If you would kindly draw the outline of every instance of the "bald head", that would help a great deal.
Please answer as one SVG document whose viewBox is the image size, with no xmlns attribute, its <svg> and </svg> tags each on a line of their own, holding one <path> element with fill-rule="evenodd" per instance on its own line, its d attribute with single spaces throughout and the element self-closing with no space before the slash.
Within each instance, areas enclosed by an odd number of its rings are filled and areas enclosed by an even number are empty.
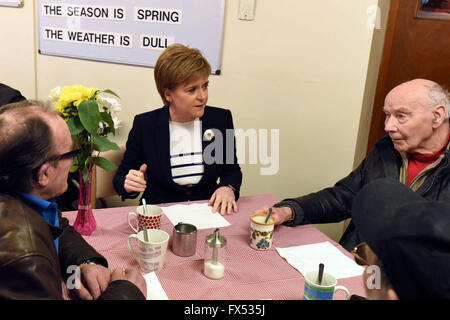
<svg viewBox="0 0 450 320">
<path fill-rule="evenodd" d="M 25 100 L 20 102 L 6 105 L 0 107 L 0 192 L 8 193 L 27 192 L 32 188 L 33 183 L 36 173 L 43 161 L 52 155 L 55 137 L 50 126 L 51 121 L 55 121 L 59 118 L 58 114 L 52 111 L 39 102 Z"/>
<path fill-rule="evenodd" d="M 402 83 L 397 87 L 404 86 L 422 86 L 422 87 L 426 85 L 437 85 L 437 83 L 431 80 L 419 78 Z"/>
<path fill-rule="evenodd" d="M 20 102 L 8 104 L 0 107 L 0 141 L 3 140 L 11 139 L 25 129 L 26 125 L 30 118 L 38 117 L 43 119 L 46 123 L 49 118 L 58 116 L 58 114 L 52 111 L 41 103 L 37 101 L 24 100 Z"/>
<path fill-rule="evenodd" d="M 401 84 L 390 91 L 386 97 L 383 109 L 386 115 L 385 124 L 385 130 L 389 135 L 397 151 L 401 152 L 425 154 L 435 153 L 442 149 L 448 142 L 448 138 L 450 133 L 449 120 L 449 114 L 450 108 L 448 92 L 435 82 L 424 79 L 416 79 Z"/>
<path fill-rule="evenodd" d="M 390 97 L 397 97 L 403 99 L 405 103 L 419 105 L 428 107 L 430 109 L 440 105 L 444 106 L 445 110 L 445 119 L 450 119 L 450 103 L 448 91 L 437 83 L 433 81 L 425 79 L 415 79 L 410 81 L 403 83 L 392 89 L 386 97 L 386 101 Z"/>
</svg>

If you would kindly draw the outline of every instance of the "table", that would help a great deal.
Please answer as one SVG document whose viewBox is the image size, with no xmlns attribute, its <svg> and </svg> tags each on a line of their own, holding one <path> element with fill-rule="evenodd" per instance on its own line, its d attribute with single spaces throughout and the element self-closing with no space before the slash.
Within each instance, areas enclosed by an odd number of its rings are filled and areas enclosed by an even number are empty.
<svg viewBox="0 0 450 320">
<path fill-rule="evenodd" d="M 242 196 L 238 201 L 238 213 L 224 216 L 232 225 L 220 229 L 220 233 L 227 238 L 227 251 L 225 275 L 221 280 L 210 280 L 203 275 L 203 265 L 204 243 L 206 235 L 213 233 L 214 229 L 206 229 L 198 230 L 196 254 L 189 257 L 179 257 L 171 251 L 173 225 L 165 215 L 162 216 L 161 229 L 169 233 L 170 238 L 163 269 L 157 276 L 169 299 L 182 300 L 254 300 L 262 299 L 289 300 L 303 299 L 304 276 L 278 254 L 275 247 L 285 247 L 329 241 L 347 256 L 352 257 L 345 249 L 311 225 L 292 227 L 281 225 L 275 227 L 273 246 L 267 251 L 256 251 L 249 246 L 249 237 L 250 217 L 256 209 L 279 201 L 271 195 Z M 127 248 L 127 237 L 133 233 L 127 222 L 127 214 L 137 208 L 133 206 L 92 210 L 97 223 L 97 230 L 90 236 L 84 236 L 85 240 L 107 259 L 111 270 L 117 267 L 140 267 Z M 362 278 L 358 277 L 339 279 L 338 284 L 346 286 L 352 294 L 365 296 Z M 75 220 L 77 212 L 62 212 L 72 225 Z M 343 299 L 343 293 L 338 292 L 335 299 Z M 202 203 L 207 201 L 195 201 L 182 203 Z M 160 204 L 166 206 L 172 204 Z"/>
</svg>

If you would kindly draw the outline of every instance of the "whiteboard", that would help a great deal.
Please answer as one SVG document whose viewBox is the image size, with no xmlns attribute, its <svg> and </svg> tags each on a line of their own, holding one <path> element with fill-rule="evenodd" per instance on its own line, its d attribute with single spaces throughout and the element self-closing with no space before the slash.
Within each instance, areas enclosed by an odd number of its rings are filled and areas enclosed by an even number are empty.
<svg viewBox="0 0 450 320">
<path fill-rule="evenodd" d="M 54 55 L 109 62 L 154 67 L 157 59 L 163 50 L 172 43 L 181 43 L 190 47 L 199 49 L 211 65 L 213 74 L 220 74 L 221 64 L 225 0 L 96 0 L 38 0 L 37 14 L 38 18 L 38 46 L 40 54 Z"/>
<path fill-rule="evenodd" d="M 23 5 L 23 0 L 0 0 L 0 6 L 20 7 L 24 6 Z"/>
</svg>

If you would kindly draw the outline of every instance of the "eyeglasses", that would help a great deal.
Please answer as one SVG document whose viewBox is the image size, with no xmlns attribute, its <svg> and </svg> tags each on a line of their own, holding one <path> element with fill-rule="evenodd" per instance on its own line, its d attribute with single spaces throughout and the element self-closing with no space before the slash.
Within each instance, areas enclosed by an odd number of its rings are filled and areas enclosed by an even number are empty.
<svg viewBox="0 0 450 320">
<path fill-rule="evenodd" d="M 356 264 L 363 266 L 368 264 L 365 252 L 365 248 L 367 244 L 366 242 L 363 242 L 359 244 L 352 250 L 351 254 L 354 256 Z"/>
<path fill-rule="evenodd" d="M 36 166 L 36 172 L 44 163 L 54 161 L 59 161 L 59 160 L 72 158 L 80 155 L 81 151 L 81 149 L 76 149 L 63 154 L 51 157 L 42 162 L 37 168 Z"/>
<path fill-rule="evenodd" d="M 59 160 L 72 158 L 80 155 L 81 151 L 81 149 L 76 149 L 60 155 L 52 157 L 46 160 L 46 162 L 49 161 L 59 161 Z"/>
<path fill-rule="evenodd" d="M 81 149 L 76 149 L 63 154 L 51 157 L 42 162 L 42 163 L 33 170 L 33 174 L 36 175 L 38 171 L 42 166 L 44 164 L 47 162 L 54 161 L 59 161 L 59 160 L 72 158 L 80 155 L 81 151 Z"/>
</svg>

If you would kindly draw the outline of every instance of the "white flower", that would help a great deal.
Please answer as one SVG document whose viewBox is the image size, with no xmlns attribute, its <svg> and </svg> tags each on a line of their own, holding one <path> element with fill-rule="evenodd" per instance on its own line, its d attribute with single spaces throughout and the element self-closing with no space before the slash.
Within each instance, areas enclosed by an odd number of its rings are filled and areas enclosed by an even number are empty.
<svg viewBox="0 0 450 320">
<path fill-rule="evenodd" d="M 61 86 L 56 86 L 58 87 L 53 88 L 50 92 L 48 96 L 48 100 L 51 102 L 56 102 L 59 98 L 61 90 Z"/>
<path fill-rule="evenodd" d="M 99 96 L 96 99 L 100 109 L 102 108 L 111 112 L 112 113 L 119 112 L 122 110 L 121 107 L 120 103 L 114 98 Z"/>
<path fill-rule="evenodd" d="M 99 125 L 98 134 L 102 134 L 105 128 L 109 127 L 108 123 L 104 123 L 101 121 L 100 120 Z M 112 118 L 114 125 L 114 129 L 119 129 L 117 128 L 121 127 L 121 119 L 120 121 L 118 117 L 114 117 Z"/>
<path fill-rule="evenodd" d="M 102 121 L 99 122 L 99 127 L 97 132 L 98 134 L 102 134 L 104 130 L 104 126 Z"/>
<path fill-rule="evenodd" d="M 118 119 L 118 117 L 113 117 L 112 119 L 114 123 L 114 129 L 119 129 L 117 128 L 121 127 L 121 120 Z"/>
</svg>

